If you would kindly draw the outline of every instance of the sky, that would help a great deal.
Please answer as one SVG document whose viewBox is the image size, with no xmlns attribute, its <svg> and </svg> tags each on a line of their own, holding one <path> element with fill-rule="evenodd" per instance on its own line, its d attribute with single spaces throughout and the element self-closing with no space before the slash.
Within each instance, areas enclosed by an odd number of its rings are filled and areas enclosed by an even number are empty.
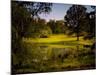
<svg viewBox="0 0 100 75">
<path fill-rule="evenodd" d="M 69 4 L 65 4 L 53 3 L 52 10 L 49 14 L 42 14 L 39 16 L 43 19 L 46 19 L 46 21 L 49 21 L 50 19 L 55 20 L 64 20 L 64 16 L 66 15 L 66 11 L 73 5 Z M 87 7 L 87 12 L 93 11 L 93 10 L 90 5 L 85 5 L 86 9 Z"/>
</svg>

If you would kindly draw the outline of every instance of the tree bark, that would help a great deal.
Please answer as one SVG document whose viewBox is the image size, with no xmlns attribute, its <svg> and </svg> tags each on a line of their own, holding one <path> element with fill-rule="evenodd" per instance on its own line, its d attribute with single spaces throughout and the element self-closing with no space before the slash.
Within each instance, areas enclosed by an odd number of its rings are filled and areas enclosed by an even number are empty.
<svg viewBox="0 0 100 75">
<path fill-rule="evenodd" d="M 79 41 L 79 24 L 77 27 L 77 41 Z"/>
<path fill-rule="evenodd" d="M 79 41 L 79 35 L 77 35 L 77 41 Z"/>
</svg>

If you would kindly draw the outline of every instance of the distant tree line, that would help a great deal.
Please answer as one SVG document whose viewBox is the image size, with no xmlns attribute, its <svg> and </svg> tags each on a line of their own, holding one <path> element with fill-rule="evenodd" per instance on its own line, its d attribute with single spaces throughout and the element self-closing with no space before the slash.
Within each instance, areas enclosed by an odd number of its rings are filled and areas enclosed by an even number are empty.
<svg viewBox="0 0 100 75">
<path fill-rule="evenodd" d="M 28 29 L 25 33 L 25 37 L 39 38 L 48 37 L 52 34 L 61 34 L 61 33 L 65 34 L 66 33 L 66 29 L 67 29 L 65 25 L 64 26 L 64 21 L 63 20 L 59 20 L 55 21 L 56 20 L 51 20 L 47 22 L 45 21 L 47 20 L 43 19 L 37 18 L 38 19 L 34 19 L 30 25 L 29 24 Z"/>
</svg>

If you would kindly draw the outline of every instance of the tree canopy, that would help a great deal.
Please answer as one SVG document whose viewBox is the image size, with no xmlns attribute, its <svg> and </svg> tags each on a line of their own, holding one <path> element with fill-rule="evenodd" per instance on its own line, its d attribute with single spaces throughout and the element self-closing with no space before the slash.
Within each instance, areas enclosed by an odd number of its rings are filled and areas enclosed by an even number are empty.
<svg viewBox="0 0 100 75">
<path fill-rule="evenodd" d="M 18 60 L 17 61 L 20 65 L 22 60 L 23 61 L 27 59 L 27 55 L 31 55 L 30 53 L 32 52 L 27 51 L 27 49 L 28 48 L 24 47 L 22 40 L 23 37 L 28 36 L 30 35 L 26 35 L 29 30 L 31 30 L 31 31 L 35 29 L 35 28 L 30 27 L 36 23 L 32 22 L 35 20 L 35 16 L 37 18 L 39 18 L 39 14 L 45 13 L 46 14 L 50 12 L 51 10 L 51 8 L 52 4 L 50 3 L 44 3 L 32 2 L 16 1 L 11 1 L 12 4 L 11 5 L 12 9 L 10 10 L 12 11 L 11 14 L 12 23 L 11 21 L 12 30 L 11 28 L 12 36 L 12 54 L 13 58 L 12 59 L 13 63 L 12 64 L 16 63 L 14 61 L 14 60 Z M 45 23 L 45 20 L 39 20 L 40 23 L 43 24 Z M 38 25 L 35 27 L 39 27 Z M 42 29 L 41 27 L 42 31 L 44 28 Z M 44 31 L 41 32 L 44 33 Z M 14 67 L 13 65 L 12 69 Z M 32 35 L 34 35 L 33 33 Z M 23 53 L 23 57 L 22 55 Z"/>
<path fill-rule="evenodd" d="M 72 8 L 71 6 L 67 12 L 66 11 L 65 19 L 65 23 L 68 28 L 71 32 L 73 32 L 77 34 L 77 40 L 79 40 L 79 34 L 82 30 L 83 24 L 84 26 L 84 21 L 86 17 L 86 8 L 82 5 L 72 5 Z"/>
</svg>

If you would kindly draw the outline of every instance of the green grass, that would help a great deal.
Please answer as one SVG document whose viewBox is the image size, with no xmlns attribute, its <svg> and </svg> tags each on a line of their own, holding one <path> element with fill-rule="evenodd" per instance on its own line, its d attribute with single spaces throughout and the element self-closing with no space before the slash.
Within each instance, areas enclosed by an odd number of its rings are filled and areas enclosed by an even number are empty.
<svg viewBox="0 0 100 75">
<path fill-rule="evenodd" d="M 63 41 L 71 40 L 75 40 L 75 38 L 70 38 L 65 35 L 53 35 L 47 38 L 27 38 L 29 39 L 25 38 L 23 40 L 27 42 L 42 43 L 51 43 Z"/>
<path fill-rule="evenodd" d="M 83 40 L 83 37 L 81 35 L 80 40 L 81 41 L 77 41 L 77 37 L 73 37 L 62 34 L 57 35 L 57 34 L 53 35 L 49 36 L 51 37 L 45 38 L 23 38 L 24 43 L 25 42 L 34 43 L 53 43 L 66 42 L 70 42 L 71 44 L 75 43 L 73 44 L 91 44 L 92 41 L 88 40 Z"/>
<path fill-rule="evenodd" d="M 95 40 L 94 39 L 90 40 L 84 40 L 82 36 L 81 36 L 79 41 L 77 41 L 77 37 L 73 37 L 62 34 L 58 34 L 60 35 L 51 35 L 50 37 L 46 38 L 23 38 L 24 46 L 27 51 L 28 55 L 27 54 L 24 56 L 28 58 L 25 60 L 27 63 L 27 59 L 29 63 L 28 66 L 33 65 L 34 67 L 31 66 L 30 68 L 26 68 L 27 67 L 23 66 L 24 68 L 20 68 L 15 71 L 19 71 L 16 73 L 35 72 L 44 72 L 55 71 L 68 70 L 81 69 L 85 69 L 83 68 L 87 69 L 93 67 L 94 69 L 94 66 L 89 65 L 91 64 L 95 64 L 95 55 L 91 54 L 90 55 L 91 51 L 90 48 L 84 48 L 83 44 L 84 45 L 92 45 Z M 62 55 L 63 56 L 67 53 L 68 56 L 63 58 Z M 38 60 L 36 63 L 35 60 L 32 64 L 32 61 L 34 59 Z M 78 51 L 77 46 L 79 46 L 79 50 Z M 82 67 L 82 68 L 80 67 L 81 65 Z M 31 55 L 31 60 L 30 58 Z M 61 56 L 59 56 L 60 54 Z M 23 55 L 23 52 L 22 53 Z"/>
</svg>

